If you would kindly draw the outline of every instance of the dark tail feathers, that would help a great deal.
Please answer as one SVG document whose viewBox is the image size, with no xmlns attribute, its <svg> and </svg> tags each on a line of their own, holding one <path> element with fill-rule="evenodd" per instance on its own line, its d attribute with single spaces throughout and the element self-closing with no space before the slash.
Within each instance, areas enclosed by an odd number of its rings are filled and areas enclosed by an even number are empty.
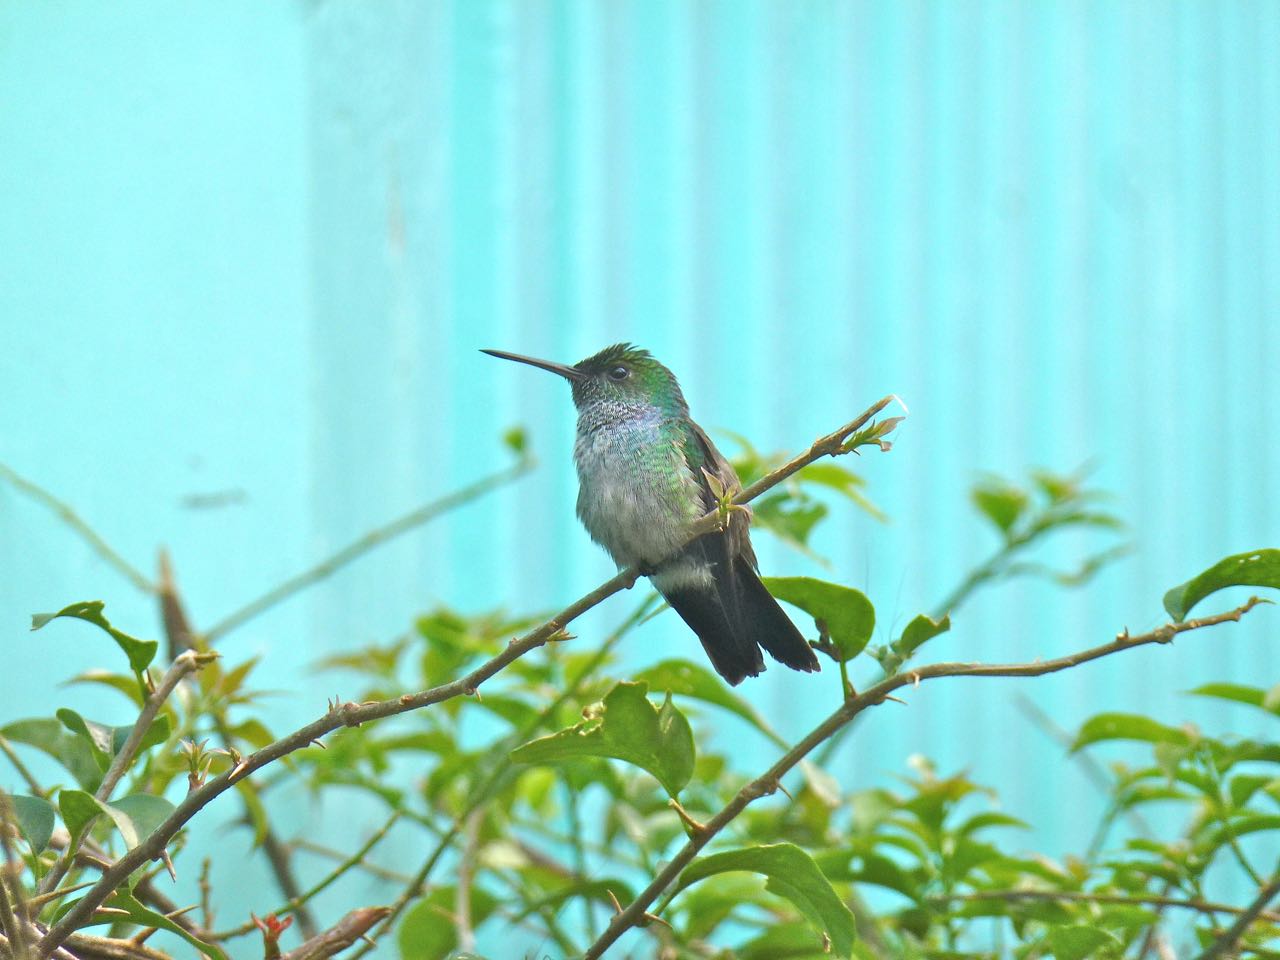
<svg viewBox="0 0 1280 960">
<path fill-rule="evenodd" d="M 820 667 L 814 652 L 748 564 L 732 563 L 730 575 L 716 577 L 716 589 L 679 588 L 663 591 L 668 603 L 697 634 L 716 671 L 733 686 L 747 677 L 759 675 L 765 668 L 760 648 L 785 665 L 798 671 L 817 672 Z"/>
</svg>

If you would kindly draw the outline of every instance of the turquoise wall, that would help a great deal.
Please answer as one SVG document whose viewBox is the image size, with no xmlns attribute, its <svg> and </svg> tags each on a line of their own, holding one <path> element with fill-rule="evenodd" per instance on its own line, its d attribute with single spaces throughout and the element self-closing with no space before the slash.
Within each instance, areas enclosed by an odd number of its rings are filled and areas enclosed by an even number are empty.
<svg viewBox="0 0 1280 960">
<path fill-rule="evenodd" d="M 375 524 L 505 464 L 499 433 L 523 422 L 544 466 L 517 486 L 398 542 L 224 640 L 228 657 L 261 653 L 280 725 L 316 715 L 333 682 L 296 669 L 317 655 L 394 636 L 425 606 L 544 608 L 574 599 L 611 570 L 573 520 L 572 413 L 563 384 L 476 353 L 491 346 L 572 361 L 620 338 L 644 344 L 679 374 L 698 420 L 793 450 L 892 391 L 912 408 L 893 452 L 857 464 L 891 524 L 843 510 L 818 539 L 834 578 L 867 590 L 885 632 L 935 603 L 995 542 L 965 503 L 965 489 L 982 471 L 1069 470 L 1087 461 L 1132 527 L 1133 553 L 1076 593 L 1026 581 L 977 598 L 933 649 L 938 657 L 1013 661 L 1048 656 L 1161 623 L 1160 594 L 1224 554 L 1280 543 L 1280 345 L 1280 5 L 1270 2 L 585 2 L 41 3 L 10 0 L 0 12 L 0 459 L 62 496 L 144 569 L 167 544 L 196 622 L 203 625 Z M 1136 709 L 1248 735 L 1255 719 L 1181 695 L 1207 680 L 1275 682 L 1275 617 L 1265 610 L 1241 624 L 1035 682 L 971 681 L 941 683 L 871 717 L 837 762 L 847 784 L 882 782 L 917 751 L 1001 787 L 1005 808 L 1043 825 L 1033 842 L 1054 853 L 1083 847 L 1100 802 L 1084 776 L 1016 707 L 1025 692 L 1068 729 L 1094 711 Z M 7 716 L 43 713 L 74 698 L 107 720 L 116 701 L 54 684 L 104 660 L 101 645 L 71 624 L 27 634 L 27 614 L 93 596 L 141 634 L 159 630 L 152 606 L 36 503 L 0 485 L 0 689 Z M 799 731 L 830 707 L 835 687 L 773 670 L 752 691 L 786 731 Z M 628 641 L 630 664 L 691 650 L 683 626 L 664 615 Z M 628 609 L 619 598 L 583 621 L 579 643 L 588 644 Z M 809 562 L 762 540 L 769 573 L 815 572 Z M 326 810 L 293 798 L 297 829 L 334 833 Z M 350 902 L 349 891 L 321 903 L 335 914 Z M 214 840 L 243 847 L 243 831 Z"/>
</svg>

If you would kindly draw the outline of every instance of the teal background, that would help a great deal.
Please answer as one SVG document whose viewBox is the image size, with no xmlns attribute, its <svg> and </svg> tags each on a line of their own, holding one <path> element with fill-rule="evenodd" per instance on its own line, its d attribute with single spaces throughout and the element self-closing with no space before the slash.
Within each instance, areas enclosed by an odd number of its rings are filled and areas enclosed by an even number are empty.
<svg viewBox="0 0 1280 960">
<path fill-rule="evenodd" d="M 883 637 L 937 602 L 995 543 L 964 497 L 982 471 L 1070 470 L 1088 461 L 1130 525 L 1135 552 L 1075 593 L 1024 581 L 978 597 L 932 650 L 937 658 L 1020 660 L 1053 655 L 1161 623 L 1161 593 L 1224 555 L 1280 542 L 1280 345 L 1280 5 L 1270 2 L 591 2 L 7 3 L 0 14 L 0 459 L 65 498 L 127 557 L 147 569 L 166 544 L 198 627 L 381 522 L 506 464 L 499 433 L 525 423 L 543 467 L 530 478 L 392 545 L 224 640 L 229 658 L 260 652 L 278 726 L 316 716 L 335 681 L 301 669 L 318 655 L 392 637 L 426 606 L 545 608 L 573 600 L 612 571 L 573 519 L 572 410 L 563 383 L 479 355 L 488 346 L 572 361 L 621 338 L 640 342 L 675 370 L 702 424 L 748 435 L 762 449 L 796 449 L 891 391 L 912 409 L 892 453 L 856 463 L 891 524 L 841 508 L 817 540 L 835 579 L 864 589 L 876 604 Z M 1181 694 L 1207 680 L 1275 683 L 1275 614 L 1264 609 L 1245 622 L 1035 682 L 942 682 L 875 713 L 836 761 L 847 785 L 882 783 L 918 752 L 1000 788 L 1005 809 L 1038 823 L 1028 842 L 1056 855 L 1084 847 L 1101 802 L 1079 769 L 1015 707 L 1024 692 L 1068 729 L 1093 712 L 1130 709 L 1246 736 L 1258 720 Z M 28 614 L 99 596 L 126 630 L 158 632 L 153 607 L 37 504 L 0 485 L 0 690 L 6 717 L 44 714 L 75 699 L 87 715 L 124 723 L 111 696 L 56 683 L 109 658 L 99 639 L 73 623 L 26 632 Z M 772 670 L 748 691 L 784 731 L 800 732 L 834 704 L 834 682 Z M 357 843 L 377 819 L 294 798 L 286 829 Z M 210 838 L 225 855 L 216 868 L 247 891 L 223 916 L 261 908 L 243 829 Z M 693 651 L 685 629 L 667 614 L 630 637 L 627 664 Z M 821 572 L 759 537 L 767 573 Z M 319 901 L 322 917 L 381 895 L 359 882 Z M 630 608 L 617 598 L 581 622 L 585 646 Z M 742 765 L 759 770 L 774 752 L 747 740 Z M 211 815 L 223 823 L 238 813 L 230 800 Z M 194 890 L 194 858 L 179 889 Z"/>
</svg>

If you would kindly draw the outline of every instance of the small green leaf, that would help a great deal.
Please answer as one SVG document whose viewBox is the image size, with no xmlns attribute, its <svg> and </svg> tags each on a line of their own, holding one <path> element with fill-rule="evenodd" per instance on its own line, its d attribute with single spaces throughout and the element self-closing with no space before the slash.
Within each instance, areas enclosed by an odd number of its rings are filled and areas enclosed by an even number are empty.
<svg viewBox="0 0 1280 960">
<path fill-rule="evenodd" d="M 401 956 L 405 960 L 443 960 L 447 957 L 457 960 L 458 955 L 450 953 L 458 946 L 456 910 L 457 891 L 455 886 L 436 887 L 420 899 L 405 915 L 399 926 L 397 937 Z M 485 921 L 498 905 L 496 899 L 483 889 L 472 885 L 470 911 L 473 925 L 478 926 Z"/>
<path fill-rule="evenodd" d="M 971 492 L 971 498 L 976 507 L 1006 536 L 1028 507 L 1028 497 L 1024 491 L 993 479 L 975 486 Z"/>
<path fill-rule="evenodd" d="M 768 727 L 759 713 L 742 698 L 730 691 L 723 682 L 703 667 L 685 660 L 671 659 L 659 663 L 637 674 L 634 680 L 646 683 L 652 690 L 690 697 L 722 708 L 742 718 L 776 743 L 785 747 L 786 743 Z"/>
<path fill-rule="evenodd" d="M 523 456 L 527 448 L 527 434 L 523 427 L 517 426 L 508 429 L 502 435 L 501 439 L 504 446 L 519 456 Z"/>
<path fill-rule="evenodd" d="M 1268 690 L 1234 683 L 1210 683 L 1194 689 L 1188 692 L 1193 695 L 1216 698 L 1256 707 L 1274 715 L 1280 716 L 1280 685 Z"/>
<path fill-rule="evenodd" d="M 934 620 L 923 613 L 910 621 L 899 638 L 892 646 L 894 653 L 904 660 L 908 659 L 920 646 L 929 640 L 950 630 L 951 624 L 949 614 L 944 616 L 939 620 Z"/>
<path fill-rule="evenodd" d="M 26 744 L 40 750 L 52 757 L 71 773 L 81 788 L 92 791 L 96 790 L 102 779 L 104 768 L 100 766 L 95 752 L 87 739 L 68 732 L 58 720 L 51 718 L 33 718 L 12 722 L 0 728 L 0 734 L 11 741 Z"/>
<path fill-rule="evenodd" d="M 32 615 L 32 630 L 39 630 L 54 619 L 64 617 L 79 619 L 94 624 L 109 634 L 126 654 L 132 669 L 140 677 L 154 659 L 158 648 L 157 641 L 143 641 L 133 637 L 113 627 L 103 615 L 104 603 L 100 601 L 92 601 L 72 604 L 55 613 Z"/>
<path fill-rule="evenodd" d="M 1280 588 L 1280 549 L 1264 549 L 1227 557 L 1192 579 L 1168 591 L 1163 600 L 1165 609 L 1175 621 L 1182 621 L 1200 601 L 1218 590 L 1232 586 L 1248 586 Z"/>
<path fill-rule="evenodd" d="M 175 807 L 164 798 L 143 794 L 130 795 L 112 803 L 106 803 L 83 791 L 75 790 L 64 790 L 59 793 L 58 801 L 64 823 L 72 836 L 78 836 L 99 814 L 105 814 L 111 819 L 130 850 L 148 837 L 173 811 Z"/>
<path fill-rule="evenodd" d="M 1091 925 L 1058 926 L 1047 933 L 1046 940 L 1057 960 L 1084 960 L 1105 947 L 1122 950 L 1124 946 L 1121 940 L 1111 933 Z"/>
<path fill-rule="evenodd" d="M 126 844 L 127 848 L 131 850 L 153 833 L 174 811 L 174 805 L 162 797 L 146 794 L 132 794 L 106 804 L 101 804 L 107 814 L 114 822 Z"/>
<path fill-rule="evenodd" d="M 168 716 L 158 715 L 153 720 L 143 736 L 138 748 L 139 754 L 152 747 L 166 742 L 171 732 L 171 722 Z M 133 732 L 134 725 L 119 727 L 111 727 L 113 756 L 119 753 Z"/>
<path fill-rule="evenodd" d="M 57 711 L 57 716 L 68 730 L 85 740 L 94 751 L 104 773 L 111 760 L 124 746 L 133 731 L 133 726 L 113 727 L 87 720 L 75 711 L 68 708 L 62 708 Z M 167 716 L 160 715 L 154 719 L 143 737 L 139 747 L 139 753 L 167 740 L 171 731 L 171 722 Z"/>
<path fill-rule="evenodd" d="M 1115 713 L 1108 713 L 1095 716 L 1086 721 L 1078 733 L 1071 747 L 1072 752 L 1093 743 L 1114 740 L 1141 741 L 1156 744 L 1169 744 L 1184 747 L 1192 742 L 1188 731 L 1163 725 L 1147 716 Z"/>
<path fill-rule="evenodd" d="M 673 705 L 669 695 L 659 710 L 645 697 L 649 686 L 645 683 L 619 682 L 605 697 L 598 710 L 580 724 L 522 745 L 511 752 L 511 759 L 517 763 L 544 764 L 580 757 L 608 757 L 634 764 L 652 774 L 673 798 L 688 783 L 694 768 L 695 754 L 692 732 L 686 719 Z"/>
<path fill-rule="evenodd" d="M 869 600 L 859 590 L 807 577 L 767 577 L 763 581 L 772 595 L 803 610 L 822 623 L 844 660 L 852 659 L 864 649 L 874 630 L 875 612 Z"/>
<path fill-rule="evenodd" d="M 75 711 L 68 708 L 61 708 L 55 713 L 58 718 L 69 731 L 85 740 L 93 750 L 101 767 L 105 772 L 113 752 L 113 733 L 110 727 L 86 720 Z"/>
<path fill-rule="evenodd" d="M 226 954 L 217 946 L 199 939 L 168 917 L 146 907 L 132 895 L 121 890 L 106 901 L 106 906 L 126 912 L 130 921 L 143 927 L 152 927 L 172 933 L 180 937 L 193 947 L 212 960 L 227 960 Z"/>
<path fill-rule="evenodd" d="M 700 880 L 716 874 L 734 871 L 747 871 L 765 875 L 767 890 L 790 901 L 820 933 L 825 933 L 830 939 L 835 957 L 849 957 L 857 938 L 853 915 L 808 853 L 789 842 L 770 845 L 749 847 L 712 855 L 696 861 L 683 871 L 675 889 L 679 891 Z"/>
<path fill-rule="evenodd" d="M 56 811 L 53 805 L 43 798 L 21 795 L 12 795 L 7 798 L 12 807 L 18 827 L 34 854 L 39 854 L 47 847 L 55 827 Z M 0 806 L 4 800 L 0 798 Z"/>
<path fill-rule="evenodd" d="M 102 806 L 94 796 L 84 791 L 63 789 L 58 796 L 58 805 L 66 828 L 73 837 L 78 836 L 103 810 Z"/>
</svg>

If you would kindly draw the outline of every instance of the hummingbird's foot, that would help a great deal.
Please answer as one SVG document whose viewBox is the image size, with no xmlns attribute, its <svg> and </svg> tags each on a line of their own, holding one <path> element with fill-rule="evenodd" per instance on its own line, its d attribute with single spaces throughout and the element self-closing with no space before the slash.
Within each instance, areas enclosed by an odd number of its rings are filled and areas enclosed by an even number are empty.
<svg viewBox="0 0 1280 960">
<path fill-rule="evenodd" d="M 684 825 L 688 834 L 691 838 L 705 834 L 708 828 L 704 824 L 692 817 L 675 798 L 670 798 L 668 804 L 676 813 Z"/>
<path fill-rule="evenodd" d="M 630 590 L 640 578 L 645 578 L 653 576 L 657 570 L 656 565 L 642 562 L 630 567 L 630 575 L 624 588 Z"/>
</svg>

